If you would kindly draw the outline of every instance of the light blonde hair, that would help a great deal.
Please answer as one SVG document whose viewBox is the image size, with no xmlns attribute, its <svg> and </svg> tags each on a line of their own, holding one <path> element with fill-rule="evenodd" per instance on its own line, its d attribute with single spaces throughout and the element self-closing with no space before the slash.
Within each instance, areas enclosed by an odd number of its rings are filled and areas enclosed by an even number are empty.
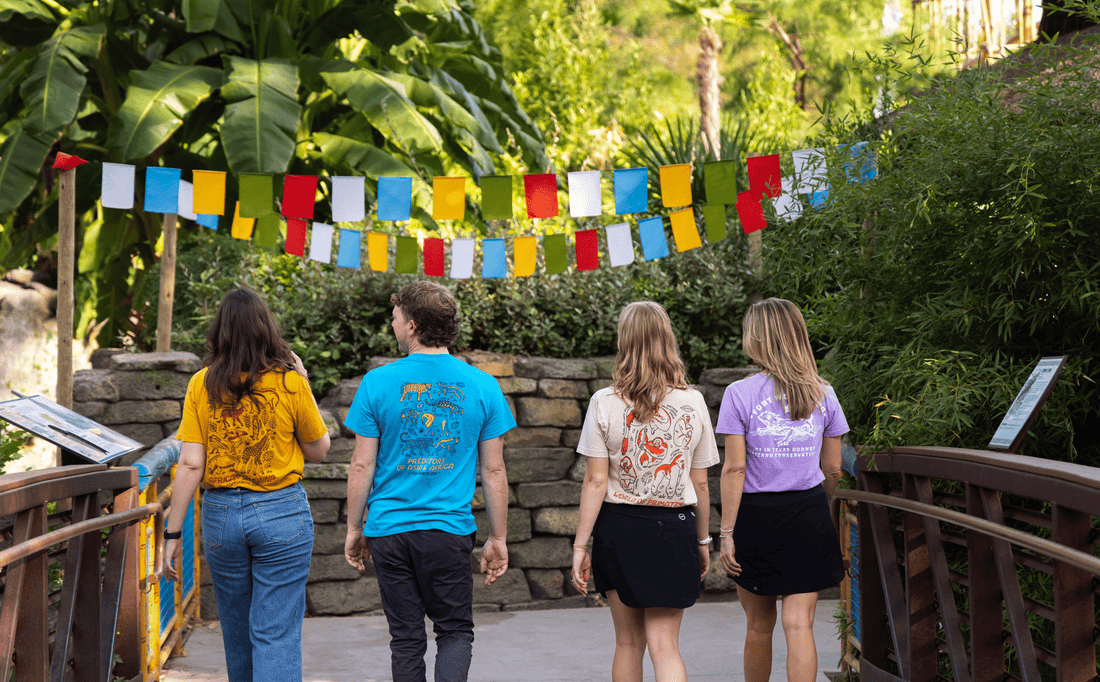
<svg viewBox="0 0 1100 682">
<path fill-rule="evenodd" d="M 613 386 L 616 393 L 626 401 L 633 404 L 634 417 L 643 422 L 648 421 L 656 412 L 662 399 L 671 388 L 688 389 L 686 373 L 669 317 L 663 307 L 651 301 L 629 303 L 621 312 L 618 325 L 617 354 L 613 375 Z"/>
<path fill-rule="evenodd" d="M 745 315 L 743 323 L 743 346 L 745 354 L 772 376 L 777 399 L 783 402 L 791 420 L 805 420 L 822 402 L 826 382 L 818 374 L 804 319 L 797 306 L 784 299 L 770 298 L 751 305 Z"/>
</svg>

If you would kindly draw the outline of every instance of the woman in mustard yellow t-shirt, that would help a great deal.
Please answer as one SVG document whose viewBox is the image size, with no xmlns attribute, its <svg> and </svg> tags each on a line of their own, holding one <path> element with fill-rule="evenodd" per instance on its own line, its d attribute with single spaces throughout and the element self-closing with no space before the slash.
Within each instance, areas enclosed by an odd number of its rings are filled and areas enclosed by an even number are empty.
<svg viewBox="0 0 1100 682">
<path fill-rule="evenodd" d="M 206 559 L 211 571 L 225 647 L 228 679 L 234 682 L 302 681 L 301 628 L 305 610 L 305 591 L 313 542 L 313 523 L 301 481 L 305 461 L 322 462 L 330 443 L 299 357 L 292 353 L 268 307 L 256 292 L 244 287 L 227 293 L 207 334 L 208 354 L 203 367 L 190 381 L 177 438 L 183 443 L 173 487 L 174 501 L 165 525 L 165 572 L 173 581 L 179 577 L 180 532 L 187 506 L 201 480 L 203 487 L 202 535 Z"/>
</svg>

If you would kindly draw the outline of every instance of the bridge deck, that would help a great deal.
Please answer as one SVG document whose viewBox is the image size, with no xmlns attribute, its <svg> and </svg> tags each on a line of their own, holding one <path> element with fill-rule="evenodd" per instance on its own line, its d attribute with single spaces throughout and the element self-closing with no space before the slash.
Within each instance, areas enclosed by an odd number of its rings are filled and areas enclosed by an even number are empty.
<svg viewBox="0 0 1100 682">
<path fill-rule="evenodd" d="M 605 608 L 517 612 L 475 613 L 476 637 L 470 679 L 480 682 L 556 682 L 609 679 L 614 643 L 610 612 Z M 303 638 L 305 678 L 306 682 L 379 682 L 391 680 L 389 665 L 389 638 L 384 617 L 310 618 L 305 621 Z M 737 602 L 700 603 L 686 612 L 680 639 L 690 681 L 716 680 L 744 682 L 741 654 L 745 631 L 745 616 Z M 171 660 L 164 682 L 224 681 L 224 663 L 221 634 L 216 623 L 196 627 L 185 645 L 187 656 Z M 814 627 L 820 670 L 837 670 L 841 651 L 833 616 L 839 602 L 825 599 L 819 603 Z M 786 647 L 779 624 L 774 634 L 772 679 L 785 680 Z M 428 645 L 428 680 L 432 679 L 433 644 Z M 652 665 L 646 660 L 646 680 L 653 680 Z M 819 672 L 819 682 L 826 682 L 824 674 Z"/>
</svg>

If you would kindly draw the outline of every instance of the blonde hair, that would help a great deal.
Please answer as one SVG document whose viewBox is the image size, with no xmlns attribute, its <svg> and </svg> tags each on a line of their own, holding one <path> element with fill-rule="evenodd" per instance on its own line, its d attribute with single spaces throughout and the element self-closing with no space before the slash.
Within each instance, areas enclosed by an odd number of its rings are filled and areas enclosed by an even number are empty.
<svg viewBox="0 0 1100 682">
<path fill-rule="evenodd" d="M 743 346 L 745 354 L 773 377 L 777 400 L 783 402 L 791 421 L 806 419 L 822 402 L 826 382 L 818 374 L 804 319 L 797 306 L 784 299 L 770 298 L 751 305 L 745 315 L 743 323 Z"/>
<path fill-rule="evenodd" d="M 613 375 L 613 386 L 616 393 L 634 406 L 633 411 L 636 419 L 646 422 L 655 414 L 661 401 L 671 388 L 688 389 L 686 373 L 669 317 L 659 304 L 649 301 L 629 303 L 621 312 L 618 325 L 617 354 Z"/>
</svg>

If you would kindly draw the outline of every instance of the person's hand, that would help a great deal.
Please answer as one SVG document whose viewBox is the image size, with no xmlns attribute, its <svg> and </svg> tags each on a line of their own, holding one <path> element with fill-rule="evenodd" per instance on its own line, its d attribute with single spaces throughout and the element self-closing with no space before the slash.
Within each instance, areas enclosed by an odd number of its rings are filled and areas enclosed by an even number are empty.
<svg viewBox="0 0 1100 682">
<path fill-rule="evenodd" d="M 365 562 L 370 560 L 370 553 L 368 539 L 363 535 L 361 530 L 349 528 L 345 542 L 345 558 L 348 564 L 361 573 L 365 573 L 366 569 Z"/>
<path fill-rule="evenodd" d="M 308 374 L 305 368 L 302 360 L 297 354 L 292 351 L 292 355 L 294 362 L 294 370 L 304 377 L 304 378 L 308 379 Z"/>
<path fill-rule="evenodd" d="M 740 575 L 741 571 L 741 567 L 735 558 L 735 551 L 734 542 L 732 536 L 722 536 L 720 542 L 720 559 L 723 569 L 728 573 L 734 576 Z"/>
<path fill-rule="evenodd" d="M 699 545 L 699 555 L 701 571 L 700 576 L 701 583 L 706 577 L 709 572 L 710 566 L 710 559 L 709 544 L 705 545 Z"/>
<path fill-rule="evenodd" d="M 573 556 L 572 573 L 573 584 L 576 590 L 582 595 L 587 596 L 588 592 L 588 583 L 591 578 L 591 560 L 586 550 L 578 548 L 574 548 Z"/>
<path fill-rule="evenodd" d="M 176 581 L 180 580 L 180 566 L 182 551 L 182 543 L 180 539 L 166 540 L 162 550 L 159 564 L 154 574 L 158 579 L 163 574 L 171 581 Z"/>
<path fill-rule="evenodd" d="M 485 543 L 480 562 L 480 572 L 487 574 L 484 584 L 487 586 L 491 585 L 507 571 L 509 561 L 508 552 L 505 540 L 496 538 L 490 536 Z"/>
</svg>

